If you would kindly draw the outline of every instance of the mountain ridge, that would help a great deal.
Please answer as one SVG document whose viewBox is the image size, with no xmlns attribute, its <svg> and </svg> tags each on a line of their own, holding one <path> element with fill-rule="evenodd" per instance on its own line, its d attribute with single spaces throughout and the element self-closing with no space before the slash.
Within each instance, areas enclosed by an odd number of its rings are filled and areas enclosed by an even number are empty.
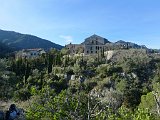
<svg viewBox="0 0 160 120">
<path fill-rule="evenodd" d="M 20 32 L 11 31 L 1 30 L 0 28 L 0 42 L 5 44 L 11 48 L 17 50 L 25 49 L 36 48 L 40 48 L 47 49 L 54 48 L 59 49 L 59 50 L 63 48 L 64 47 L 48 40 L 38 37 L 34 35 L 26 34 L 18 33 Z"/>
<path fill-rule="evenodd" d="M 126 44 L 131 47 L 134 48 L 138 48 L 149 49 L 144 45 L 139 45 L 135 43 L 122 40 L 119 40 L 113 44 Z"/>
</svg>

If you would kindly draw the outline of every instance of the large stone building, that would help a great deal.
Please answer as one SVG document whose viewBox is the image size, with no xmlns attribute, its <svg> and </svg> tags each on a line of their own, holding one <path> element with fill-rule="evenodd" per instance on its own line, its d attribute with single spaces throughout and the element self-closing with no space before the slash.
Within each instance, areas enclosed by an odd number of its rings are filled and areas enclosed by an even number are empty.
<svg viewBox="0 0 160 120">
<path fill-rule="evenodd" d="M 84 54 L 97 54 L 97 53 L 105 50 L 105 47 L 107 43 L 110 43 L 108 40 L 102 37 L 98 36 L 94 34 L 94 35 L 91 36 L 85 39 L 85 40 L 82 44 L 84 47 Z"/>
<path fill-rule="evenodd" d="M 97 54 L 101 52 L 107 51 L 108 50 L 119 49 L 126 48 L 127 46 L 127 44 L 125 43 L 112 43 L 105 38 L 99 36 L 94 34 L 95 35 L 89 36 L 91 37 L 86 38 L 84 42 L 80 44 L 71 44 L 71 43 L 67 45 L 66 44 L 66 48 L 68 48 L 70 52 L 70 54 L 72 54 L 73 55 L 79 53 L 77 52 L 84 53 L 84 55 L 93 54 Z"/>
</svg>

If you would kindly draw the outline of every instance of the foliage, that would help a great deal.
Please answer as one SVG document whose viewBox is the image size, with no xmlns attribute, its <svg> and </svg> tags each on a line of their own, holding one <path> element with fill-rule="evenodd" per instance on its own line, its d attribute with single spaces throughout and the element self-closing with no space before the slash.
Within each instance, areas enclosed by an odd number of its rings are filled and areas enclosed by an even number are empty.
<svg viewBox="0 0 160 120">
<path fill-rule="evenodd" d="M 118 51 L 107 63 L 103 55 L 95 56 L 70 56 L 68 49 L 63 49 L 60 51 L 52 49 L 47 53 L 35 59 L 19 59 L 9 58 L 0 60 L 0 96 L 1 100 L 14 100 L 18 102 L 25 102 L 30 105 L 25 108 L 27 117 L 28 120 L 39 119 L 55 120 L 58 119 L 65 119 L 100 120 L 98 119 L 107 120 L 158 120 L 160 113 L 159 109 L 160 95 L 160 57 L 149 55 L 140 50 L 126 50 Z M 70 79 L 74 77 L 76 79 Z"/>
</svg>

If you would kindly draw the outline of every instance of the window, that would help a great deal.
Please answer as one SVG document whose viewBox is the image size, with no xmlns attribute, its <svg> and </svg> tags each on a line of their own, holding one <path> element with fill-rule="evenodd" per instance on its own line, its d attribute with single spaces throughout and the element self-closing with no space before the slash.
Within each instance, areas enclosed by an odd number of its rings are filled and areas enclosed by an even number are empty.
<svg viewBox="0 0 160 120">
<path fill-rule="evenodd" d="M 94 42 L 95 41 L 92 41 L 92 45 Z"/>
<path fill-rule="evenodd" d="M 87 51 L 87 55 L 89 52 L 90 51 Z"/>
<path fill-rule="evenodd" d="M 93 51 L 90 52 L 93 53 Z"/>
<path fill-rule="evenodd" d="M 90 47 L 90 50 L 92 50 L 92 47 Z"/>
</svg>

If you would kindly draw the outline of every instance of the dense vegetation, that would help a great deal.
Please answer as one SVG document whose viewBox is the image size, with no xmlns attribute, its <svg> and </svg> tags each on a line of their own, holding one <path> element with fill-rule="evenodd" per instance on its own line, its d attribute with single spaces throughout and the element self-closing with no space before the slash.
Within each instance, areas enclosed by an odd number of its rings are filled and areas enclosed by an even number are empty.
<svg viewBox="0 0 160 120">
<path fill-rule="evenodd" d="M 16 60 L 12 58 L 4 59 L 0 59 L 0 100 L 12 100 L 16 102 L 25 109 L 27 120 L 38 120 L 42 119 L 51 120 L 67 120 L 65 119 L 74 120 L 145 120 L 158 120 L 160 116 L 160 56 L 155 54 L 146 54 L 146 52 L 142 50 L 136 50 L 134 49 L 117 51 L 110 60 L 106 60 L 104 54 L 99 54 L 95 56 L 84 56 L 80 54 L 76 56 L 70 56 L 68 49 L 63 49 L 60 51 L 53 49 L 48 53 L 36 59 L 20 59 Z"/>
<path fill-rule="evenodd" d="M 6 45 L 0 42 L 0 58 L 3 58 L 8 56 L 13 50 L 14 49 L 12 49 Z"/>
<path fill-rule="evenodd" d="M 23 34 L 11 31 L 8 31 L 0 30 L 0 42 L 5 44 L 14 49 L 23 49 L 38 48 L 50 49 L 51 48 L 61 49 L 63 47 L 60 45 L 56 44 L 52 42 L 38 37 L 31 35 Z"/>
</svg>

